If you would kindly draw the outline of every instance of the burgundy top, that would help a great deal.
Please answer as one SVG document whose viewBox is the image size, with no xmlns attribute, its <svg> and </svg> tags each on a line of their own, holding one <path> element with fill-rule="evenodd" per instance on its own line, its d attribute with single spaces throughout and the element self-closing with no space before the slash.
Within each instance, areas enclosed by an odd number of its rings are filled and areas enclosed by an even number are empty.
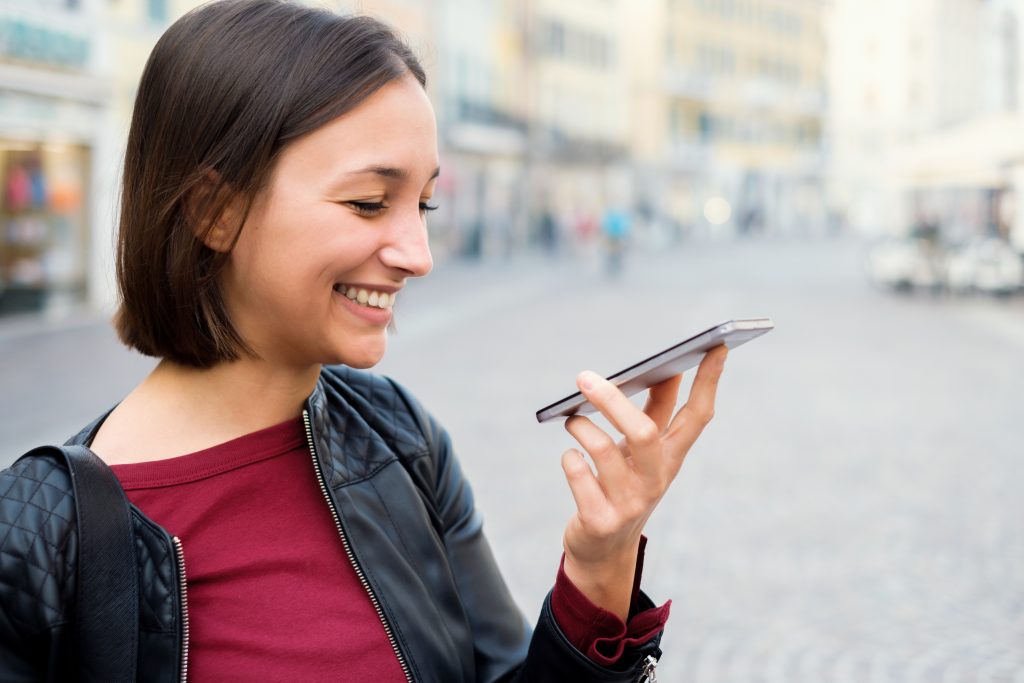
<svg viewBox="0 0 1024 683">
<path fill-rule="evenodd" d="M 363 680 L 402 682 L 406 679 L 376 611 L 346 555 L 312 467 L 302 420 L 295 419 L 196 453 L 161 460 L 111 466 L 131 501 L 154 521 L 181 540 L 185 557 L 190 625 L 189 673 L 192 680 L 292 680 L 315 681 Z M 631 616 L 628 626 L 612 614 L 592 604 L 559 569 L 552 598 L 554 617 L 571 642 L 595 661 L 606 666 L 616 661 L 628 643 L 645 641 L 660 631 L 668 616 L 669 604 Z M 638 587 L 642 557 L 641 545 L 636 582 Z"/>
</svg>

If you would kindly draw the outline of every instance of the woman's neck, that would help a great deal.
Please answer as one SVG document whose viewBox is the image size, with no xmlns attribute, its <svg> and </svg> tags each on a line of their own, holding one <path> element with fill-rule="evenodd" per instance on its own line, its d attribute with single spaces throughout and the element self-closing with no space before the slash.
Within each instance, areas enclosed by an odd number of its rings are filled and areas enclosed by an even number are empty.
<svg viewBox="0 0 1024 683">
<path fill-rule="evenodd" d="M 193 368 L 164 360 L 115 409 L 100 428 L 92 444 L 93 450 L 109 464 L 158 460 L 198 451 L 300 416 L 305 398 L 313 391 L 320 370 L 319 366 L 300 368 L 274 366 L 265 362 L 248 358 L 203 369 Z"/>
</svg>

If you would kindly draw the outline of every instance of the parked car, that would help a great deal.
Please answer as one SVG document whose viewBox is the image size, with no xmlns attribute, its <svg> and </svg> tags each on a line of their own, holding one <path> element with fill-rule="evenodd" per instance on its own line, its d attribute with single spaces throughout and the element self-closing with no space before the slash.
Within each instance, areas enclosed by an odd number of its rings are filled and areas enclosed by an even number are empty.
<svg viewBox="0 0 1024 683">
<path fill-rule="evenodd" d="M 1004 240 L 992 237 L 973 240 L 959 247 L 950 250 L 946 263 L 946 284 L 953 292 L 965 292 L 974 291 L 999 295 L 1011 294 L 1024 287 L 1024 259 Z"/>
<path fill-rule="evenodd" d="M 900 290 L 910 290 L 915 288 L 934 289 L 944 286 L 944 259 L 941 249 L 933 242 L 929 240 L 909 238 L 889 240 L 878 244 L 871 248 L 867 257 L 867 267 L 869 278 L 877 284 Z"/>
</svg>

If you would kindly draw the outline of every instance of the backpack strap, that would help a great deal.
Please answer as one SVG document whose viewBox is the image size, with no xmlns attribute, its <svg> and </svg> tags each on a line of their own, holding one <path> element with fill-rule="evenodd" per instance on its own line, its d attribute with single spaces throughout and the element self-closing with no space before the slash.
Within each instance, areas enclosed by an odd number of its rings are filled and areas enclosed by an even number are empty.
<svg viewBox="0 0 1024 683">
<path fill-rule="evenodd" d="M 61 447 L 46 446 L 34 449 L 24 456 L 41 455 L 59 456 L 65 462 L 72 481 L 76 509 L 78 546 L 76 596 L 73 630 L 79 680 L 116 683 L 136 681 L 139 613 L 139 590 L 138 569 L 129 503 L 119 482 L 109 467 L 85 446 L 66 445 Z"/>
</svg>

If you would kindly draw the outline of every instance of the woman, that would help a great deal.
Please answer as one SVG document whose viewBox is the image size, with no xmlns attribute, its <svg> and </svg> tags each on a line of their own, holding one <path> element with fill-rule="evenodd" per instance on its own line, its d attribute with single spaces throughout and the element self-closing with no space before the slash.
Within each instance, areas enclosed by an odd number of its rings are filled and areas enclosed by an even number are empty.
<svg viewBox="0 0 1024 683">
<path fill-rule="evenodd" d="M 381 23 L 272 0 L 229 0 L 200 7 L 174 24 L 155 46 L 140 83 L 126 154 L 118 251 L 118 332 L 123 342 L 161 362 L 124 400 L 69 442 L 86 445 L 113 471 L 131 503 L 139 593 L 137 677 L 147 681 L 195 680 L 634 681 L 651 672 L 669 605 L 657 608 L 638 589 L 643 526 L 711 414 L 725 349 L 710 353 L 699 370 L 687 405 L 673 417 L 680 377 L 654 388 L 643 412 L 593 372 L 579 375 L 579 387 L 624 437 L 619 443 L 584 417 L 571 418 L 566 427 L 595 462 L 596 476 L 576 449 L 563 454 L 562 465 L 578 509 L 565 528 L 563 566 L 533 630 L 519 613 L 499 575 L 446 433 L 403 388 L 365 371 L 383 357 L 393 305 L 406 281 L 432 269 L 424 222 L 439 171 L 435 124 L 422 68 L 408 49 Z M 73 488 L 58 462 L 28 457 L 0 475 L 0 681 L 77 678 L 81 650 L 67 636 L 75 614 L 74 514 L 54 512 Z"/>
</svg>

